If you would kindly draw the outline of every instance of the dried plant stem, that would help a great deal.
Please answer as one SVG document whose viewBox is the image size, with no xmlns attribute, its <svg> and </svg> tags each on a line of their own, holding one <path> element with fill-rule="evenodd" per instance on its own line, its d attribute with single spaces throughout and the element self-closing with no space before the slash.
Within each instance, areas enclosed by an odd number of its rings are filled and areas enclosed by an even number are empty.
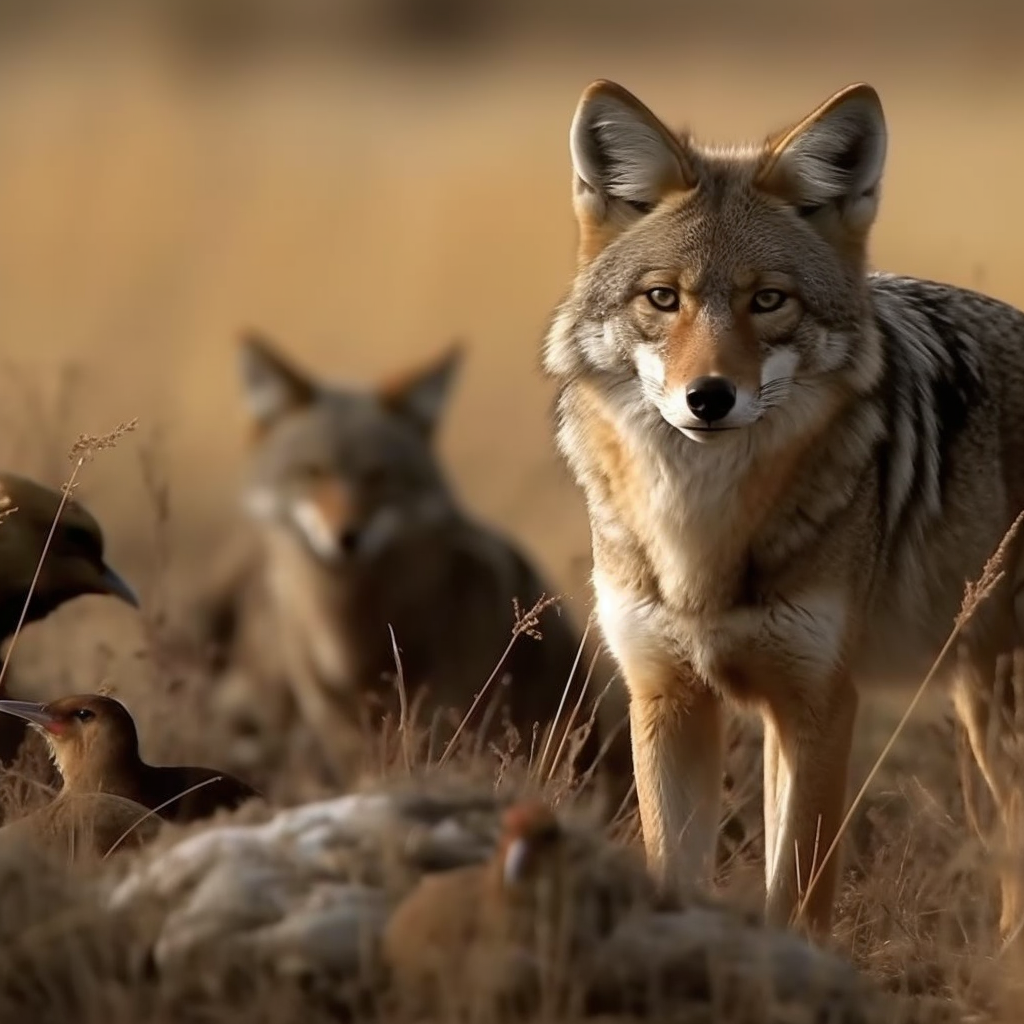
<svg viewBox="0 0 1024 1024">
<path fill-rule="evenodd" d="M 223 776 L 217 775 L 200 782 L 173 796 L 156 807 L 150 809 L 144 814 L 126 830 L 119 837 L 112 845 L 103 856 L 104 860 L 108 858 L 133 831 L 143 822 L 154 815 L 158 814 L 160 810 L 172 804 L 183 797 L 205 786 L 222 780 Z"/>
<path fill-rule="evenodd" d="M 438 761 L 438 766 L 443 767 L 447 762 L 454 751 L 456 742 L 481 701 L 500 671 L 518 638 L 520 634 L 515 631 L 495 667 L 474 699 L 471 705 L 448 742 Z"/>
<path fill-rule="evenodd" d="M 834 838 L 827 849 L 817 870 L 810 880 L 802 901 L 794 921 L 799 921 L 804 913 L 809 899 L 825 867 L 837 848 L 866 793 L 888 755 L 913 713 L 945 657 L 954 646 L 966 619 L 959 619 L 928 672 L 918 687 L 912 699 L 877 758 L 851 804 Z"/>
<path fill-rule="evenodd" d="M 629 787 L 620 802 L 611 820 L 611 827 L 613 827 L 623 820 L 627 809 L 636 790 L 636 781 L 635 777 L 631 782 Z"/>
<path fill-rule="evenodd" d="M 802 918 L 812 894 L 829 860 L 837 849 L 866 793 L 940 667 L 956 643 L 963 629 L 978 608 L 1004 576 L 1003 568 L 1008 556 L 1009 547 L 1024 520 L 1024 511 L 1018 515 L 1005 534 L 996 551 L 987 562 L 977 583 L 967 583 L 962 605 L 949 635 L 858 791 L 816 870 L 812 875 L 805 893 L 794 918 L 794 923 Z"/>
<path fill-rule="evenodd" d="M 543 596 L 525 613 L 520 613 L 518 602 L 514 602 L 516 621 L 511 638 L 490 675 L 475 697 L 471 705 L 448 742 L 438 761 L 438 767 L 443 767 L 454 753 L 456 742 L 485 695 L 497 677 L 520 635 L 525 634 L 540 640 L 540 634 L 538 630 L 539 614 L 554 603 L 557 599 Z"/>
<path fill-rule="evenodd" d="M 577 672 L 591 627 L 593 617 L 591 613 L 588 619 L 577 650 L 576 655 L 562 693 L 555 717 L 549 730 L 537 767 L 538 778 L 544 773 L 544 768 L 547 763 L 548 754 L 564 709 L 571 686 Z M 565 737 L 557 749 L 561 751 Z"/>
<path fill-rule="evenodd" d="M 134 431 L 138 423 L 137 418 L 117 425 L 114 430 L 104 435 L 80 435 L 73 444 L 68 454 L 74 465 L 68 481 L 63 485 L 61 497 L 41 553 L 5 658 L 0 666 L 0 695 L 4 694 L 3 681 L 15 647 L 23 627 L 32 598 L 38 583 L 42 567 L 56 531 L 60 517 L 76 485 L 78 473 L 85 461 L 92 458 L 97 451 L 115 447 L 120 439 L 127 433 Z"/>
<path fill-rule="evenodd" d="M 34 592 L 36 588 L 43 564 L 56 531 L 59 520 L 75 484 L 77 475 L 85 460 L 85 454 L 78 457 L 68 481 L 62 489 L 61 498 L 49 530 L 24 602 L 16 628 L 11 638 L 7 653 L 0 668 L 0 694 L 4 693 L 4 680 L 15 647 L 23 627 Z"/>
<path fill-rule="evenodd" d="M 574 725 L 581 709 L 590 685 L 599 654 L 598 649 L 591 659 L 587 674 L 585 678 L 575 705 L 555 753 L 548 775 L 548 781 L 552 780 L 561 761 L 563 753 Z M 592 721 L 589 728 L 593 728 Z"/>
<path fill-rule="evenodd" d="M 399 698 L 399 736 L 405 770 L 407 775 L 412 775 L 412 764 L 409 746 L 409 713 L 406 684 L 399 649 L 393 627 L 389 623 L 388 627 L 396 669 L 396 686 Z"/>
</svg>

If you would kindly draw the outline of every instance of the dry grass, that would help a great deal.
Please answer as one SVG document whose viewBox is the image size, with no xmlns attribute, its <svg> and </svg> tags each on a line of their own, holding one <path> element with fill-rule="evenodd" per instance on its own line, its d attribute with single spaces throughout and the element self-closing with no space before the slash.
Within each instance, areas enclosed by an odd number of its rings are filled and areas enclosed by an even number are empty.
<svg viewBox="0 0 1024 1024">
<path fill-rule="evenodd" d="M 726 138 L 760 132 L 800 113 L 846 80 L 867 78 L 880 88 L 894 135 L 875 260 L 885 267 L 977 287 L 1022 306 L 1022 235 L 1007 230 L 1006 200 L 1017 194 L 1024 71 L 990 59 L 983 31 L 942 40 L 942 71 L 912 60 L 899 41 L 870 50 L 845 45 L 840 32 L 818 50 L 767 27 L 758 38 L 569 53 L 549 43 L 455 71 L 366 63 L 350 53 L 332 65 L 284 65 L 211 83 L 183 77 L 140 48 L 109 52 L 47 47 L 5 54 L 0 65 L 0 294 L 4 343 L 0 404 L 3 464 L 59 485 L 67 476 L 66 451 L 80 431 L 140 417 L 137 433 L 87 466 L 78 494 L 106 525 L 112 562 L 139 586 L 142 614 L 89 597 L 24 630 L 13 667 L 16 695 L 41 697 L 107 687 L 133 707 L 149 760 L 221 763 L 225 745 L 206 677 L 171 628 L 188 592 L 231 522 L 245 429 L 232 366 L 234 334 L 246 322 L 273 329 L 311 366 L 364 378 L 395 369 L 463 334 L 472 340 L 465 372 L 442 441 L 442 452 L 468 505 L 524 540 L 585 621 L 587 532 L 582 506 L 550 450 L 546 388 L 535 371 L 537 338 L 572 266 L 565 135 L 576 93 L 593 76 L 618 77 L 664 113 Z M 846 834 L 846 871 L 834 944 L 924 1019 L 1014 1020 L 1005 994 L 1020 975 L 998 955 L 992 864 L 962 802 L 957 734 L 940 694 L 925 693 L 907 718 L 911 694 L 875 694 L 865 706 L 852 778 L 866 784 Z M 119 1021 L 336 1019 L 332 994 L 274 986 L 229 970 L 208 988 L 202 978 L 158 979 L 131 947 L 137 931 L 97 914 L 76 870 L 0 853 L 0 1019 Z M 732 901 L 753 908 L 760 901 L 760 757 L 754 725 L 733 724 L 721 882 Z M 311 750 L 300 742 L 284 752 L 273 774 L 256 779 L 274 804 L 291 804 L 332 791 Z M 48 797 L 45 757 L 34 748 L 2 784 L 3 807 L 34 806 Z M 454 757 L 448 767 L 514 787 L 528 784 L 529 739 L 514 756 L 490 751 L 473 765 Z M 378 773 L 415 771 L 419 756 L 405 715 L 373 754 Z M 562 778 L 549 778 L 553 798 L 572 800 Z M 984 152 L 984 187 L 973 185 L 977 152 Z M 636 823 L 617 819 L 614 834 L 629 840 Z"/>
<path fill-rule="evenodd" d="M 1017 975 L 995 946 L 995 899 L 991 857 L 968 831 L 956 773 L 962 768 L 949 715 L 911 715 L 925 701 L 930 672 L 897 722 L 880 717 L 863 741 L 855 772 L 866 779 L 842 828 L 848 857 L 833 945 L 893 1000 L 886 1007 L 893 1021 L 1007 1021 Z M 333 1020 L 343 1018 L 396 1020 L 383 979 L 365 978 L 356 990 L 328 976 L 304 976 L 283 984 L 231 952 L 157 971 L 148 953 L 158 919 L 147 905 L 114 915 L 99 903 L 94 886 L 105 871 L 124 872 L 138 853 L 82 861 L 73 867 L 0 843 L 0 919 L 12 923 L 3 937 L 8 960 L 0 973 L 0 1012 L 30 1013 L 35 1020 L 63 1020 L 73 1010 L 80 1020 Z M 416 785 L 456 785 L 503 794 L 540 794 L 557 807 L 584 817 L 616 843 L 636 842 L 637 824 L 596 805 L 568 774 L 513 736 L 506 749 L 480 750 L 469 729 L 437 758 L 424 757 L 425 735 L 404 700 L 399 723 L 386 724 L 361 787 L 416 778 Z M 748 721 L 733 721 L 727 770 L 729 790 L 718 881 L 733 906 L 758 911 L 761 849 L 759 736 Z M 227 734 L 204 704 L 216 681 L 177 666 L 160 624 L 147 623 L 154 648 L 170 660 L 156 660 L 156 692 L 132 702 L 142 721 L 202 721 L 193 738 L 197 758 L 230 767 Z M 304 736 L 260 781 L 272 807 L 286 806 L 337 791 L 331 773 L 318 771 Z M 45 801 L 52 793 L 52 778 L 40 745 L 30 744 L 0 785 L 0 803 L 8 820 Z M 1001 575 L 1000 547 L 977 584 L 970 586 L 947 648 Z M 715 1011 L 702 994 L 679 1019 L 754 1024 L 761 1016 Z M 187 746 L 183 732 L 163 730 L 159 748 L 180 760 Z M 536 609 L 522 611 L 510 645 L 536 633 Z M 77 486 L 84 461 L 82 438 L 71 449 L 76 462 L 64 490 Z M 126 432 L 123 426 L 85 446 L 90 453 L 113 446 Z M 237 820 L 260 820 L 271 812 L 258 807 L 242 810 Z M 168 841 L 209 826 L 171 829 Z M 157 494 L 159 470 L 147 462 L 147 474 Z"/>
</svg>

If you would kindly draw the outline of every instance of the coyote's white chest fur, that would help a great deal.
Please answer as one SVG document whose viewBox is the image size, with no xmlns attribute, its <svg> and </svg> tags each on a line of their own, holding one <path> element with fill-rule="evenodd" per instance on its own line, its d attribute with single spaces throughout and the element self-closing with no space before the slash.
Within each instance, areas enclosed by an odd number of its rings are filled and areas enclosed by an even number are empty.
<svg viewBox="0 0 1024 1024">
<path fill-rule="evenodd" d="M 616 658 L 657 662 L 659 678 L 672 664 L 689 663 L 713 685 L 729 688 L 730 680 L 752 676 L 750 662 L 764 661 L 780 650 L 796 651 L 811 678 L 830 668 L 837 658 L 847 613 L 840 590 L 818 585 L 780 596 L 780 600 L 755 600 L 743 593 L 743 582 L 759 520 L 769 511 L 754 507 L 747 492 L 759 460 L 770 459 L 778 435 L 768 431 L 756 438 L 727 438 L 722 444 L 698 444 L 664 428 L 656 411 L 644 407 L 638 395 L 633 402 L 616 401 L 608 407 L 614 429 L 634 468 L 636 493 L 623 520 L 594 507 L 604 542 L 627 557 L 633 548 L 654 577 L 654 587 L 631 586 L 623 574 L 605 567 L 598 556 L 594 572 L 598 619 L 607 642 Z M 571 431 L 562 440 L 572 456 Z"/>
</svg>

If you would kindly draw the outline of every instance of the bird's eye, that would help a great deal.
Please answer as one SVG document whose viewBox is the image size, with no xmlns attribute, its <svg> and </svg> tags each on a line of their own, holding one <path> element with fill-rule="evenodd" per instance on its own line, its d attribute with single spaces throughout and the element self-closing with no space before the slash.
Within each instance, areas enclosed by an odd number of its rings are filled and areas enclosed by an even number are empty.
<svg viewBox="0 0 1024 1024">
<path fill-rule="evenodd" d="M 87 708 L 79 708 L 74 713 L 74 717 L 81 721 L 87 721 L 95 718 L 95 713 L 91 710 Z"/>
<path fill-rule="evenodd" d="M 653 307 L 658 310 L 664 312 L 673 312 L 679 309 L 679 295 L 675 290 L 665 287 L 655 287 L 645 293 L 646 297 Z"/>
<path fill-rule="evenodd" d="M 782 307 L 788 299 L 787 293 L 777 289 L 761 289 L 752 295 L 750 307 L 752 313 L 767 313 L 775 311 Z"/>
</svg>

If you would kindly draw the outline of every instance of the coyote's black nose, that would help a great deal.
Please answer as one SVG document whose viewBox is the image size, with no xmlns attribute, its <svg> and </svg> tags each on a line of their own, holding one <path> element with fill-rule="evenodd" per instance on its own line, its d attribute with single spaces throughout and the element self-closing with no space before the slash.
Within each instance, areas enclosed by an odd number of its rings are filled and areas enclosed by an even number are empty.
<svg viewBox="0 0 1024 1024">
<path fill-rule="evenodd" d="M 736 391 L 734 386 L 727 378 L 719 376 L 704 376 L 694 380 L 687 386 L 686 399 L 689 409 L 695 416 L 709 424 L 722 419 L 731 411 L 735 403 Z"/>
</svg>

